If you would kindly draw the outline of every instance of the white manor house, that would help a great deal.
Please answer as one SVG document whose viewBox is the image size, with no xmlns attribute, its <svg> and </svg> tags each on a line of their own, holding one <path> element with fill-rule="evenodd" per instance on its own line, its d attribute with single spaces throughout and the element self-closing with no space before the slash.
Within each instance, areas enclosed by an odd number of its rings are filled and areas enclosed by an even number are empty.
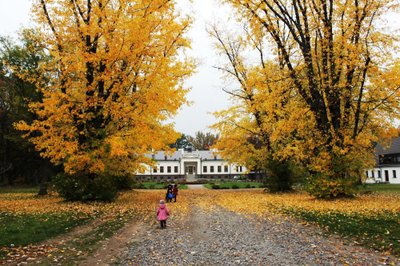
<svg viewBox="0 0 400 266">
<path fill-rule="evenodd" d="M 245 166 L 236 164 L 232 164 L 221 158 L 217 151 L 203 150 L 186 150 L 180 149 L 172 153 L 167 153 L 163 151 L 159 151 L 149 156 L 156 162 L 154 168 L 146 164 L 146 171 L 135 175 L 142 180 L 167 181 L 194 181 L 212 179 L 228 179 L 244 177 L 251 179 L 256 179 L 260 177 L 257 173 L 249 172 Z M 366 170 L 366 183 L 383 183 L 400 184 L 400 137 L 392 139 L 389 147 L 384 147 L 378 143 L 375 150 L 376 156 L 376 166 L 372 169 Z"/>
<path fill-rule="evenodd" d="M 375 147 L 376 159 L 376 164 L 374 169 L 367 170 L 366 173 L 367 176 L 366 183 L 381 183 L 400 184 L 400 137 L 391 139 L 390 146 L 386 147 L 379 144 Z"/>
<path fill-rule="evenodd" d="M 143 172 L 136 175 L 139 179 L 146 180 L 168 181 L 171 180 L 181 180 L 194 181 L 204 179 L 221 179 L 238 178 L 245 175 L 247 171 L 245 166 L 235 164 L 231 164 L 224 160 L 220 156 L 216 151 L 206 150 L 188 150 L 180 149 L 172 153 L 167 153 L 163 151 L 158 151 L 154 154 L 150 155 L 155 162 L 155 166 L 153 167 L 146 165 L 146 170 Z"/>
</svg>

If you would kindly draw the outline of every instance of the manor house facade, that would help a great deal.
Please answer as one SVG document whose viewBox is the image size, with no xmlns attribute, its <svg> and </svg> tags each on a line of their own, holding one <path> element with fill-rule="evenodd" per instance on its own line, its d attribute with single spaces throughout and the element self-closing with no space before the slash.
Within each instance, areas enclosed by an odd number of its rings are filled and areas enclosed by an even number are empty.
<svg viewBox="0 0 400 266">
<path fill-rule="evenodd" d="M 150 155 L 155 162 L 155 166 L 153 167 L 147 165 L 145 172 L 136 175 L 137 177 L 143 180 L 156 180 L 160 181 L 165 180 L 188 180 L 211 179 L 238 178 L 244 175 L 247 170 L 245 166 L 229 163 L 220 157 L 218 153 L 208 150 L 197 150 L 195 151 L 179 149 L 171 154 L 163 151 L 159 151 L 151 155 Z"/>
</svg>

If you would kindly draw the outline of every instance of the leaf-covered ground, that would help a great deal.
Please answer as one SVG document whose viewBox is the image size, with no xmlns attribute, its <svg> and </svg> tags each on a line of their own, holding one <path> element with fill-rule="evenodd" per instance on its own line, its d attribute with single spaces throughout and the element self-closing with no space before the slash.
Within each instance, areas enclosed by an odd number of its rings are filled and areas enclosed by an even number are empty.
<svg viewBox="0 0 400 266">
<path fill-rule="evenodd" d="M 170 251 L 183 253 L 181 257 L 187 259 L 188 264 L 216 264 L 226 262 L 233 264 L 271 263 L 280 264 L 289 263 L 293 260 L 299 260 L 307 264 L 317 264 L 322 261 L 337 264 L 355 263 L 362 264 L 399 264 L 400 222 L 400 197 L 395 195 L 364 195 L 354 199 L 331 201 L 318 201 L 307 195 L 299 193 L 275 195 L 266 194 L 261 190 L 180 190 L 177 203 L 167 203 L 172 215 L 169 221 L 167 230 L 159 230 L 155 217 L 155 210 L 165 194 L 165 190 L 136 190 L 122 193 L 116 202 L 110 204 L 102 203 L 85 204 L 66 202 L 54 195 L 43 198 L 27 193 L 14 193 L 0 194 L 0 217 L 26 215 L 30 217 L 60 217 L 67 212 L 70 221 L 74 217 L 88 224 L 86 230 L 67 228 L 56 239 L 19 246 L 5 242 L 1 248 L 2 263 L 20 262 L 43 263 L 79 263 L 93 256 L 99 248 L 107 246 L 107 250 L 113 250 L 106 244 L 114 237 L 123 237 L 123 241 L 132 242 L 129 252 L 122 254 L 118 250 L 114 250 L 112 256 L 99 256 L 98 260 L 106 259 L 115 261 L 119 255 L 120 264 L 138 264 L 146 255 L 146 260 L 153 257 L 161 260 Z M 131 235 L 121 235 L 124 229 L 134 224 L 139 231 Z M 0 222 L 0 230 L 6 230 L 9 226 Z M 281 254 L 298 253 L 295 257 Z M 164 244 L 169 247 L 164 249 Z"/>
</svg>

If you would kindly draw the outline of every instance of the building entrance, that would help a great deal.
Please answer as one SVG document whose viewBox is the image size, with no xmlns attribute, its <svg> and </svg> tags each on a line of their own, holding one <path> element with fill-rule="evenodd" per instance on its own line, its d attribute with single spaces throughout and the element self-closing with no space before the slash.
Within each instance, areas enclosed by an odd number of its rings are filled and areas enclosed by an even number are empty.
<svg viewBox="0 0 400 266">
<path fill-rule="evenodd" d="M 185 174 L 188 175 L 196 175 L 197 167 L 197 163 L 195 162 L 185 162 Z"/>
<path fill-rule="evenodd" d="M 192 166 L 187 166 L 186 168 L 186 172 L 190 175 L 192 175 L 196 173 L 196 167 Z"/>
</svg>

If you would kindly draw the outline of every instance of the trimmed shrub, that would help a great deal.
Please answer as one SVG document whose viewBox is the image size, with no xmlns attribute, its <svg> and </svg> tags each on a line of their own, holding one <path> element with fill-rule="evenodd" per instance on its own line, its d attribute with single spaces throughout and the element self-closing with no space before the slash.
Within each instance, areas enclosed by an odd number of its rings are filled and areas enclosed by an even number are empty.
<svg viewBox="0 0 400 266">
<path fill-rule="evenodd" d="M 235 184 L 233 186 L 232 184 L 232 189 L 239 189 L 239 186 Z"/>
<path fill-rule="evenodd" d="M 56 190 L 60 195 L 62 197 L 70 201 L 97 201 L 95 200 L 104 201 L 113 201 L 117 196 L 118 191 L 117 187 L 117 183 L 113 177 L 106 175 L 86 175 L 82 174 L 70 175 L 64 173 L 57 175 L 53 182 Z"/>
<path fill-rule="evenodd" d="M 213 184 L 212 187 L 212 189 L 220 189 L 220 186 L 217 184 Z"/>
<path fill-rule="evenodd" d="M 354 197 L 357 191 L 357 186 L 358 180 L 355 178 L 349 178 L 345 179 L 341 178 L 328 177 L 320 175 L 309 178 L 306 188 L 307 192 L 316 197 L 322 199 L 328 199 L 348 197 Z"/>
</svg>

